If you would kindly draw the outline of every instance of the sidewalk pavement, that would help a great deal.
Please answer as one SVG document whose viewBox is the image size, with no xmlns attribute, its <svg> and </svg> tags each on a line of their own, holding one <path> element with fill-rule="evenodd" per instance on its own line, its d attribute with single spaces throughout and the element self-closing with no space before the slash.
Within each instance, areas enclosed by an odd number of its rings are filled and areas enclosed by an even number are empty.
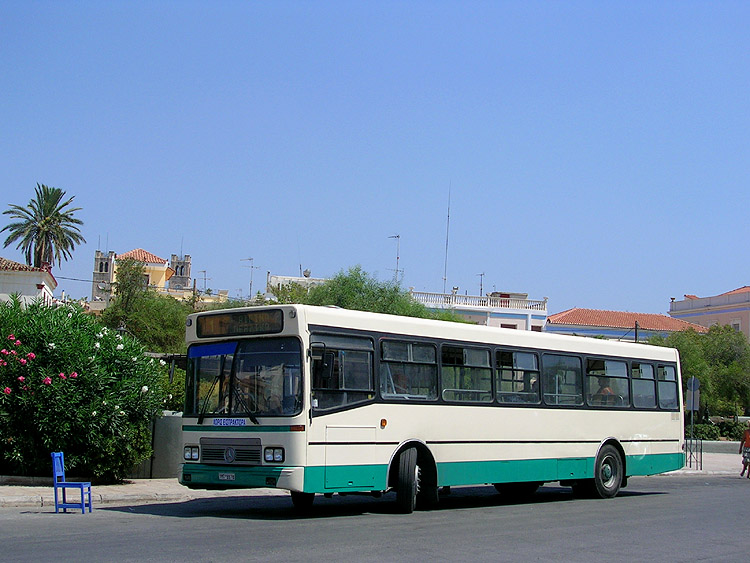
<svg viewBox="0 0 750 563">
<path fill-rule="evenodd" d="M 290 494 L 284 490 L 266 488 L 242 490 L 236 489 L 221 491 L 191 490 L 179 484 L 176 478 L 171 479 L 133 479 L 117 485 L 93 485 L 92 490 L 92 501 L 94 506 L 100 505 L 121 506 L 152 503 L 183 502 L 203 498 L 246 496 L 285 496 Z M 19 479 L 5 478 L 0 481 L 0 507 L 37 507 L 54 509 L 54 495 L 51 483 L 47 486 L 38 484 L 29 485 L 17 484 Z M 665 477 L 680 475 L 706 476 L 715 475 L 734 475 L 738 477 L 741 469 L 741 458 L 738 454 L 718 453 L 703 453 L 702 468 L 698 469 L 695 459 L 690 467 L 664 474 Z"/>
</svg>

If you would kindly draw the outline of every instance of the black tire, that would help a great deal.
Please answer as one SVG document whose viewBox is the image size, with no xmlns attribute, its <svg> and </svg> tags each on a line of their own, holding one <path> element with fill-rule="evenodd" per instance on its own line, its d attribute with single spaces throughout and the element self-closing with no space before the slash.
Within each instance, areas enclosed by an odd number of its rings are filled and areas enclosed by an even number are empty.
<svg viewBox="0 0 750 563">
<path fill-rule="evenodd" d="M 417 494 L 417 507 L 421 510 L 428 510 L 434 508 L 439 502 L 439 488 L 436 484 L 434 485 L 427 484 L 422 477 L 421 471 L 420 470 L 419 479 L 419 490 Z"/>
<path fill-rule="evenodd" d="M 396 489 L 396 501 L 399 512 L 406 514 L 412 513 L 416 506 L 416 501 L 419 490 L 417 458 L 417 452 L 415 448 L 408 448 L 401 453 L 399 457 L 398 479 Z"/>
<path fill-rule="evenodd" d="M 291 491 L 291 497 L 294 508 L 299 511 L 307 511 L 312 507 L 315 495 L 314 493 L 310 493 Z"/>
<path fill-rule="evenodd" d="M 506 499 L 514 501 L 518 501 L 525 500 L 534 495 L 541 485 L 539 482 L 521 482 L 517 483 L 494 483 L 493 485 L 497 491 L 499 493 Z"/>
<path fill-rule="evenodd" d="M 601 498 L 614 498 L 618 493 L 623 481 L 623 475 L 624 471 L 622 459 L 617 449 L 611 445 L 606 445 L 601 448 L 596 460 L 594 470 L 594 491 L 597 496 Z"/>
</svg>

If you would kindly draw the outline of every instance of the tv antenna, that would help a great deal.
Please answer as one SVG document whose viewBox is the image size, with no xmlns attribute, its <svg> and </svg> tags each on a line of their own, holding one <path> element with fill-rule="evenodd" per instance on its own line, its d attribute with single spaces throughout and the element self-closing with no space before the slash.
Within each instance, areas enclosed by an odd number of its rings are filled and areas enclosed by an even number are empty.
<svg viewBox="0 0 750 563">
<path fill-rule="evenodd" d="M 446 294 L 447 273 L 448 258 L 449 238 L 450 212 L 450 206 L 451 192 L 452 182 L 450 182 L 449 185 L 448 201 L 447 216 L 446 234 L 445 249 L 444 270 L 443 283 L 443 294 Z"/>
<path fill-rule="evenodd" d="M 207 278 L 206 275 L 207 274 L 206 270 L 202 270 L 197 273 L 199 274 L 203 273 L 203 279 L 204 287 L 203 291 L 205 294 L 207 287 L 207 280 L 211 280 L 213 278 Z"/>
<path fill-rule="evenodd" d="M 475 274 L 480 277 L 480 291 L 479 296 L 481 297 L 483 294 L 483 278 L 485 275 L 485 273 L 483 271 L 482 273 Z"/>
<path fill-rule="evenodd" d="M 399 269 L 400 249 L 400 234 L 387 237 L 390 239 L 396 239 L 397 243 L 396 263 L 396 267 L 394 271 L 394 282 L 398 284 L 399 280 L 399 274 L 404 272 Z"/>
</svg>

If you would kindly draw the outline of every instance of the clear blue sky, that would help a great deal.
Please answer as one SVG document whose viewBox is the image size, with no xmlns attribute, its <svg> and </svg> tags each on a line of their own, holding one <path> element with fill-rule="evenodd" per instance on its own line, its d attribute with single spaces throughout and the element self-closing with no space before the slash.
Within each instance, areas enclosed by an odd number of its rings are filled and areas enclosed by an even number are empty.
<svg viewBox="0 0 750 563">
<path fill-rule="evenodd" d="M 71 297 L 90 296 L 90 284 L 61 278 L 91 279 L 95 249 L 124 252 L 141 247 L 165 258 L 181 251 L 192 256 L 194 278 L 206 269 L 209 287 L 247 296 L 250 272 L 242 258 L 254 257 L 254 290 L 265 288 L 265 272 L 297 276 L 301 266 L 321 278 L 358 264 L 382 280 L 393 278 L 398 233 L 404 286 L 426 291 L 443 290 L 448 197 L 451 193 L 447 285 L 476 296 L 483 271 L 484 290 L 527 292 L 531 298 L 549 297 L 550 314 L 574 307 L 665 313 L 671 296 L 714 295 L 748 284 L 750 128 L 750 3 L 744 2 L 176 2 L 5 2 L 0 5 L 0 207 L 28 202 L 38 181 L 74 194 L 87 242 L 54 274 Z M 8 246 L 0 255 L 21 262 L 22 253 Z"/>
</svg>

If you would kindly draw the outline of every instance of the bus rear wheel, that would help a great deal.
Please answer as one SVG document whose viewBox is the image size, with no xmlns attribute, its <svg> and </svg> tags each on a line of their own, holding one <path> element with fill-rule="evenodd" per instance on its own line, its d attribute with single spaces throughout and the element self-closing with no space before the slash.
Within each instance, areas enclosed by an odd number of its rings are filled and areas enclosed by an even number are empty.
<svg viewBox="0 0 750 563">
<path fill-rule="evenodd" d="M 620 454 L 614 446 L 608 444 L 601 449 L 597 457 L 594 470 L 594 483 L 596 495 L 602 498 L 611 498 L 617 495 L 623 482 L 623 463 Z"/>
<path fill-rule="evenodd" d="M 398 480 L 396 486 L 396 501 L 399 512 L 409 514 L 413 512 L 416 506 L 417 495 L 419 492 L 419 468 L 417 465 L 417 449 L 412 447 L 405 450 L 399 455 Z"/>
</svg>

